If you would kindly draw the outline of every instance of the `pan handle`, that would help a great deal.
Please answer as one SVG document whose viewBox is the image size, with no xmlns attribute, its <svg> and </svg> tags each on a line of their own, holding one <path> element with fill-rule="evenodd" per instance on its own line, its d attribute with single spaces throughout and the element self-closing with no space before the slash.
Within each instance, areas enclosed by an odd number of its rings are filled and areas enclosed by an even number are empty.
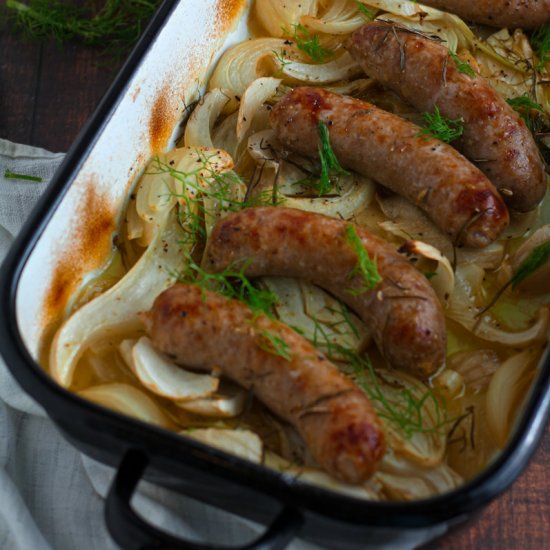
<svg viewBox="0 0 550 550">
<path fill-rule="evenodd" d="M 294 508 L 286 506 L 262 535 L 255 540 L 242 546 L 220 546 L 187 541 L 170 535 L 148 523 L 139 515 L 135 512 L 130 503 L 134 491 L 148 464 L 148 460 L 145 453 L 131 448 L 126 453 L 121 462 L 106 499 L 106 521 L 109 532 L 115 541 L 121 548 L 129 550 L 146 550 L 150 549 L 163 550 L 280 550 L 284 549 L 299 531 L 304 521 L 302 514 Z"/>
</svg>

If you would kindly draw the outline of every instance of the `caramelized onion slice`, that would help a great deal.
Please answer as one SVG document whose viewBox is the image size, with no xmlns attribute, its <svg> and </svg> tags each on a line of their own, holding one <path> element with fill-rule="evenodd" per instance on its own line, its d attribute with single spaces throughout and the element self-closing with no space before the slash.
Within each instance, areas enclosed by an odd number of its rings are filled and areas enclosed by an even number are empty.
<svg viewBox="0 0 550 550">
<path fill-rule="evenodd" d="M 152 392 L 166 398 L 180 401 L 197 399 L 209 396 L 217 390 L 219 385 L 219 378 L 214 377 L 207 374 L 199 374 L 188 371 L 176 365 L 167 358 L 155 350 L 150 340 L 146 337 L 142 337 L 137 342 L 125 340 L 120 346 L 121 354 L 131 369 L 143 385 Z"/>
<path fill-rule="evenodd" d="M 250 84 L 242 96 L 238 113 L 238 118 L 236 128 L 236 133 L 237 141 L 240 142 L 246 135 L 250 128 L 256 112 L 260 109 L 261 105 L 276 93 L 277 87 L 281 84 L 281 79 L 269 77 L 263 77 L 255 80 Z"/>
<path fill-rule="evenodd" d="M 95 341 L 119 330 L 137 330 L 141 326 L 137 312 L 150 309 L 155 297 L 175 282 L 175 274 L 183 269 L 184 259 L 180 243 L 183 238 L 183 232 L 178 221 L 176 211 L 171 211 L 152 243 L 133 267 L 117 284 L 78 310 L 63 324 L 56 334 L 50 352 L 50 371 L 55 380 L 64 387 L 70 387 L 78 359 L 86 348 Z"/>
<path fill-rule="evenodd" d="M 242 388 L 232 383 L 226 382 L 222 388 L 212 397 L 176 402 L 179 407 L 187 411 L 198 415 L 225 418 L 232 418 L 238 416 L 243 412 L 246 401 L 247 392 Z"/>
<path fill-rule="evenodd" d="M 273 75 L 280 69 L 278 59 L 283 59 L 285 63 L 289 60 L 300 56 L 292 45 L 287 44 L 283 38 L 257 38 L 240 43 L 226 50 L 216 66 L 207 87 L 211 90 L 217 88 L 231 90 L 239 99 L 251 83 L 258 78 Z M 237 104 L 235 99 L 228 107 L 235 108 Z"/>
<path fill-rule="evenodd" d="M 182 147 L 158 156 L 150 162 L 137 186 L 135 206 L 137 214 L 145 224 L 144 235 L 149 237 L 139 243 L 145 246 L 149 244 L 168 213 L 177 203 L 189 210 L 198 210 L 198 202 L 202 191 L 214 187 L 223 173 L 229 171 L 233 166 L 233 159 L 223 150 L 201 147 Z M 210 213 L 205 204 L 205 212 Z"/>
<path fill-rule="evenodd" d="M 282 72 L 288 77 L 302 83 L 307 83 L 315 85 L 326 84 L 349 79 L 362 74 L 362 69 L 349 53 L 345 52 L 335 59 L 325 63 L 319 64 L 305 63 L 297 61 L 291 61 L 281 67 Z"/>
<path fill-rule="evenodd" d="M 366 391 L 384 426 L 388 446 L 397 454 L 407 460 L 410 464 L 425 468 L 434 467 L 441 464 L 445 451 L 445 411 L 436 397 L 429 388 L 412 376 L 397 370 L 377 370 L 378 392 Z M 383 397 L 377 397 L 377 393 L 381 393 Z"/>
<path fill-rule="evenodd" d="M 507 346 L 516 347 L 523 347 L 546 338 L 548 328 L 549 314 L 549 307 L 541 307 L 532 326 L 524 330 L 514 331 L 501 328 L 489 311 L 484 314 L 478 319 L 477 314 L 483 309 L 476 305 L 473 294 L 480 286 L 468 278 L 468 270 L 460 266 L 455 272 L 456 282 L 454 291 L 447 310 L 447 315 L 482 340 L 497 342 Z"/>
<path fill-rule="evenodd" d="M 172 423 L 155 402 L 143 392 L 127 384 L 119 383 L 110 383 L 89 388 L 78 392 L 78 395 L 96 403 L 118 412 L 161 427 L 172 428 Z"/>
<path fill-rule="evenodd" d="M 308 282 L 291 278 L 277 277 L 262 277 L 261 282 L 278 296 L 278 303 L 274 306 L 277 317 L 286 324 L 294 328 L 311 341 L 317 347 L 325 353 L 337 346 L 358 351 L 366 347 L 370 339 L 370 333 L 362 321 L 337 300 L 320 288 Z"/>
<path fill-rule="evenodd" d="M 463 483 L 463 478 L 444 462 L 430 469 L 424 469 L 397 454 L 393 450 L 389 449 L 380 465 L 379 471 L 373 476 L 381 484 L 385 493 L 395 500 L 408 501 L 426 498 L 451 491 Z"/>
<path fill-rule="evenodd" d="M 383 213 L 390 220 L 380 223 L 380 227 L 388 233 L 404 240 L 415 239 L 433 246 L 441 252 L 451 263 L 464 264 L 473 264 L 488 269 L 495 269 L 501 264 L 504 254 L 504 245 L 499 242 L 494 242 L 482 249 L 454 248 L 450 238 L 444 233 L 418 208 L 402 197 L 393 194 L 386 196 L 376 195 L 376 199 Z"/>
<path fill-rule="evenodd" d="M 370 179 L 356 173 L 340 177 L 337 189 L 329 195 L 320 197 L 315 195 L 315 190 L 298 182 L 308 178 L 315 180 L 316 176 L 305 172 L 295 165 L 307 166 L 311 162 L 303 159 L 284 160 L 285 156 L 272 130 L 266 130 L 253 134 L 248 141 L 248 150 L 250 154 L 258 163 L 257 173 L 253 185 L 252 196 L 271 196 L 277 204 L 282 204 L 286 207 L 307 211 L 321 213 L 328 216 L 344 219 L 351 219 L 370 204 L 374 196 L 375 185 Z"/>
<path fill-rule="evenodd" d="M 286 84 L 293 85 L 305 83 L 316 85 L 322 85 L 349 79 L 362 74 L 362 70 L 347 51 L 337 57 L 325 63 L 310 63 L 306 61 L 303 53 L 294 46 L 292 42 L 281 38 L 257 38 L 239 44 L 227 50 L 219 61 L 209 82 L 209 89 L 217 88 L 231 90 L 236 97 L 240 98 L 247 88 L 258 78 L 271 76 L 282 79 Z M 232 101 L 225 109 L 234 109 L 236 104 Z"/>
<path fill-rule="evenodd" d="M 436 266 L 433 271 L 428 274 L 430 282 L 443 306 L 446 306 L 453 292 L 455 280 L 452 267 L 448 259 L 435 247 L 420 241 L 413 240 L 405 243 L 399 250 L 405 253 L 409 256 L 423 257 L 436 262 Z"/>
<path fill-rule="evenodd" d="M 487 423 L 496 442 L 500 448 L 504 447 L 515 421 L 520 418 L 521 404 L 528 394 L 528 390 L 535 374 L 535 364 L 540 355 L 540 349 L 529 349 L 513 356 L 503 363 L 492 377 L 486 396 L 486 405 Z"/>
<path fill-rule="evenodd" d="M 194 439 L 203 443 L 259 464 L 262 458 L 263 445 L 261 439 L 253 432 L 249 430 L 235 429 L 205 428 L 194 428 L 181 432 L 181 435 Z"/>
<path fill-rule="evenodd" d="M 258 20 L 268 32 L 272 36 L 280 37 L 285 35 L 285 30 L 292 32 L 293 28 L 292 26 L 300 23 L 302 17 L 307 15 L 316 16 L 318 8 L 319 0 L 287 0 L 283 1 L 263 0 L 256 0 L 254 11 Z"/>
<path fill-rule="evenodd" d="M 488 349 L 481 349 L 472 351 L 463 351 L 452 354 L 447 360 L 447 367 L 460 374 L 467 390 L 473 393 L 479 393 L 486 390 L 493 375 L 499 367 L 501 363 L 499 356 L 494 350 Z"/>
<path fill-rule="evenodd" d="M 216 121 L 226 106 L 232 99 L 234 94 L 231 90 L 227 90 L 216 88 L 205 94 L 201 101 L 194 109 L 187 122 L 184 137 L 184 142 L 186 147 L 204 147 L 213 148 L 211 133 Z"/>
<path fill-rule="evenodd" d="M 363 15 L 359 13 L 356 2 L 348 0 L 333 0 L 327 7 L 326 11 L 317 14 L 317 16 L 311 15 L 303 15 L 300 19 L 300 23 L 308 28 L 311 32 L 324 33 L 328 33 L 332 35 L 344 35 L 352 32 L 366 22 Z"/>
</svg>

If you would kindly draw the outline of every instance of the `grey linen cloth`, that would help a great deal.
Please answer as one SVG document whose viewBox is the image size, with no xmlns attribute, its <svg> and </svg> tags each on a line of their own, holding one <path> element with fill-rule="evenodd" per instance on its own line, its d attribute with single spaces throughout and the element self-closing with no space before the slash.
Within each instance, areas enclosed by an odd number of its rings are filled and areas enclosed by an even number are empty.
<svg viewBox="0 0 550 550">
<path fill-rule="evenodd" d="M 113 470 L 81 454 L 63 439 L 42 408 L 20 389 L 0 357 L 0 550 L 7 550 L 90 550 L 95 549 L 108 550 L 118 548 L 107 532 L 104 519 L 104 499 L 114 474 Z M 135 509 L 155 525 L 167 531 L 189 539 L 228 545 L 250 541 L 263 531 L 263 527 L 142 481 L 132 503 Z M 16 234 L 65 155 L 10 142 L 0 139 L 0 262 L 4 256 Z M 413 533 L 395 533 L 392 540 L 378 548 L 409 549 L 445 531 L 440 528 Z M 44 178 L 42 183 L 4 178 L 5 170 Z M 356 540 L 348 544 L 326 545 L 335 548 L 374 548 L 368 541 Z M 293 550 L 312 550 L 319 547 L 296 539 L 290 546 Z"/>
</svg>

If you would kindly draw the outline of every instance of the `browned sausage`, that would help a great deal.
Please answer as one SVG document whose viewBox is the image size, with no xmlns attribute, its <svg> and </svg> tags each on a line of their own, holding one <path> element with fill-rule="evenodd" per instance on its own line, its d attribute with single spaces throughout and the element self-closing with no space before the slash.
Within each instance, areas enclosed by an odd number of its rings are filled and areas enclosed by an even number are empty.
<svg viewBox="0 0 550 550">
<path fill-rule="evenodd" d="M 250 262 L 245 272 L 249 276 L 271 275 L 304 278 L 331 292 L 356 311 L 371 330 L 378 347 L 390 366 L 407 370 L 426 379 L 443 364 L 446 348 L 445 322 L 441 306 L 427 279 L 390 245 L 357 226 L 356 231 L 371 259 L 376 258 L 378 271 L 383 280 L 374 289 L 358 293 L 353 291 L 364 287 L 364 278 L 357 274 L 352 274 L 357 265 L 358 258 L 356 250 L 348 241 L 348 222 L 313 213 L 282 207 L 263 207 L 247 209 L 227 216 L 216 225 L 210 237 L 203 261 L 205 270 L 219 272 L 233 263 Z"/>
<path fill-rule="evenodd" d="M 246 304 L 203 290 L 196 286 L 178 284 L 162 293 L 155 301 L 151 311 L 141 316 L 156 348 L 174 358 L 177 363 L 202 370 L 220 368 L 225 375 L 251 391 L 276 414 L 294 425 L 305 441 L 312 455 L 325 470 L 341 480 L 351 483 L 359 483 L 368 479 L 385 453 L 384 437 L 380 422 L 364 392 L 345 376 L 304 338 L 282 323 L 262 315 L 255 315 Z M 287 358 L 266 349 L 268 342 L 266 335 L 284 341 Z"/>
<path fill-rule="evenodd" d="M 455 14 L 467 20 L 499 28 L 505 27 L 530 29 L 550 23 L 550 0 L 423 0 L 423 3 Z"/>
<path fill-rule="evenodd" d="M 303 155 L 318 156 L 318 122 L 323 121 L 329 129 L 331 146 L 342 165 L 369 176 L 408 199 L 425 211 L 436 224 L 458 244 L 480 247 L 490 244 L 509 223 L 508 212 L 496 189 L 484 175 L 452 147 L 440 141 L 419 135 L 420 128 L 405 120 L 365 102 L 316 88 L 297 88 L 282 98 L 271 112 L 271 123 L 283 145 Z"/>
<path fill-rule="evenodd" d="M 540 202 L 546 191 L 546 177 L 542 158 L 530 132 L 522 119 L 489 84 L 485 79 L 478 75 L 472 77 L 460 71 L 444 44 L 397 25 L 383 22 L 376 22 L 363 26 L 353 33 L 347 44 L 348 50 L 368 75 L 397 92 L 420 111 L 432 112 L 436 105 L 445 117 L 464 120 L 464 135 L 459 145 L 465 156 L 475 162 L 501 192 L 506 202 L 511 208 L 523 212 L 533 209 Z"/>
</svg>

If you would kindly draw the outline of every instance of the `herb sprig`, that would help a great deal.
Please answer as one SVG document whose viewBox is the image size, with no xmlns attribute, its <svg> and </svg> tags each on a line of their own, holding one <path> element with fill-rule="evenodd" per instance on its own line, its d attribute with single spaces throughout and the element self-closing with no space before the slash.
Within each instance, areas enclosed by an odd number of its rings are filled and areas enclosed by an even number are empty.
<svg viewBox="0 0 550 550">
<path fill-rule="evenodd" d="M 544 110 L 542 106 L 530 98 L 528 94 L 524 93 L 523 95 L 514 98 L 506 99 L 507 103 L 518 113 L 525 122 L 529 129 L 533 132 L 534 124 L 532 113 L 534 111 L 544 113 Z"/>
<path fill-rule="evenodd" d="M 399 391 L 386 395 L 382 386 L 383 376 L 376 372 L 369 357 L 354 350 L 333 342 L 317 318 L 312 317 L 315 328 L 312 343 L 317 347 L 323 350 L 329 359 L 342 364 L 342 368 L 349 370 L 349 374 L 369 398 L 376 410 L 378 416 L 389 422 L 393 427 L 401 432 L 407 440 L 417 433 L 427 433 L 442 434 L 443 427 L 452 421 L 448 419 L 444 405 L 437 398 L 432 390 L 428 388 L 424 391 L 419 388 L 399 387 Z M 428 404 L 432 405 L 436 422 L 430 422 L 425 416 L 425 408 Z M 348 315 L 343 317 L 354 334 L 356 329 Z"/>
<path fill-rule="evenodd" d="M 374 19 L 376 15 L 376 10 L 368 8 L 368 7 L 358 0 L 354 0 L 356 1 L 357 8 L 360 13 L 366 20 L 370 21 L 374 20 Z"/>
<path fill-rule="evenodd" d="M 355 226 L 350 224 L 346 229 L 346 238 L 348 243 L 357 255 L 357 263 L 353 270 L 348 274 L 348 278 L 352 278 L 356 275 L 360 276 L 362 280 L 362 285 L 358 288 L 351 288 L 347 291 L 353 295 L 358 295 L 375 288 L 382 280 L 377 268 L 376 258 L 372 260 L 367 251 L 363 245 L 356 231 Z"/>
<path fill-rule="evenodd" d="M 209 216 L 215 216 L 217 212 L 236 212 L 244 208 L 272 203 L 269 197 L 262 195 L 245 201 L 235 198 L 233 191 L 236 186 L 242 183 L 241 177 L 232 171 L 219 172 L 210 162 L 215 155 L 208 156 L 197 151 L 197 161 L 195 170 L 187 172 L 178 170 L 157 156 L 153 161 L 146 175 L 164 175 L 172 177 L 182 185 L 178 193 L 167 187 L 166 196 L 174 196 L 184 203 L 184 208 L 180 208 L 180 216 L 182 225 L 188 236 L 186 242 L 190 244 L 196 244 L 207 237 L 203 220 Z M 216 210 L 204 207 L 204 198 L 210 198 L 216 206 Z M 203 185 L 204 180 L 209 180 L 209 185 Z"/>
<path fill-rule="evenodd" d="M 284 27 L 283 30 L 295 43 L 297 48 L 303 51 L 314 61 L 319 63 L 323 63 L 335 56 L 334 51 L 328 48 L 323 47 L 320 43 L 319 35 L 314 34 L 313 36 L 306 27 L 300 24 L 293 24 L 293 33 Z"/>
<path fill-rule="evenodd" d="M 210 273 L 201 268 L 193 259 L 190 254 L 186 254 L 187 270 L 177 278 L 181 281 L 200 286 L 203 290 L 210 289 L 228 298 L 241 301 L 248 304 L 254 315 L 251 323 L 254 328 L 257 315 L 264 314 L 269 318 L 273 318 L 273 307 L 280 300 L 273 291 L 256 287 L 245 274 L 247 268 L 253 260 L 246 260 L 239 269 L 234 263 L 221 272 L 217 273 Z M 264 329 L 258 331 L 255 343 L 257 347 L 273 355 L 281 357 L 289 362 L 292 358 L 289 344 L 278 333 Z"/>
<path fill-rule="evenodd" d="M 550 62 L 550 25 L 545 25 L 536 29 L 531 36 L 531 43 L 539 59 L 539 63 L 535 66 L 538 71 L 542 71 L 547 63 Z"/>
<path fill-rule="evenodd" d="M 466 75 L 472 78 L 476 78 L 476 73 L 469 63 L 461 60 L 455 53 L 449 50 L 449 55 L 454 62 L 458 71 L 461 73 Z"/>
<path fill-rule="evenodd" d="M 352 366 L 356 383 L 363 389 L 375 406 L 378 416 L 397 426 L 408 440 L 416 433 L 439 433 L 443 427 L 448 421 L 445 410 L 431 389 L 421 393 L 417 388 L 411 388 L 404 386 L 399 389 L 398 397 L 393 399 L 386 395 L 382 389 L 378 377 L 368 356 L 362 357 L 356 356 L 352 362 Z M 432 403 L 435 413 L 435 421 L 433 425 L 428 425 L 424 416 L 427 403 Z"/>
<path fill-rule="evenodd" d="M 34 176 L 26 174 L 18 173 L 12 171 L 7 168 L 4 173 L 4 178 L 9 179 L 23 180 L 35 182 L 42 182 L 43 178 L 38 176 Z"/>
<path fill-rule="evenodd" d="M 320 141 L 319 154 L 321 165 L 321 173 L 318 186 L 318 195 L 321 196 L 328 194 L 333 188 L 333 178 L 343 175 L 351 175 L 340 164 L 333 151 L 330 141 L 330 137 L 328 127 L 323 121 L 319 121 L 318 128 Z"/>
<path fill-rule="evenodd" d="M 525 279 L 544 265 L 550 260 L 550 240 L 535 247 L 523 262 L 519 266 L 507 283 L 503 285 L 486 307 L 476 314 L 476 318 L 480 317 L 491 308 L 511 285 L 512 291 Z"/>
<path fill-rule="evenodd" d="M 462 117 L 457 119 L 449 119 L 441 115 L 439 108 L 435 105 L 433 113 L 423 113 L 422 117 L 426 126 L 419 131 L 418 136 L 429 138 L 430 137 L 437 139 L 446 143 L 450 143 L 462 136 L 464 129 L 464 121 Z"/>
<path fill-rule="evenodd" d="M 287 58 L 287 52 L 284 48 L 279 50 L 271 50 L 279 66 L 275 74 L 276 76 L 280 76 L 283 72 L 285 67 L 292 63 Z"/>
<path fill-rule="evenodd" d="M 276 294 L 270 290 L 257 288 L 245 274 L 246 270 L 251 265 L 252 259 L 242 262 L 240 267 L 235 264 L 230 265 L 219 273 L 210 273 L 201 268 L 193 259 L 190 254 L 186 254 L 187 267 L 185 272 L 178 276 L 179 281 L 198 285 L 202 288 L 212 290 L 228 298 L 245 302 L 253 312 L 258 314 L 262 313 L 273 318 L 273 307 L 278 301 Z"/>
<path fill-rule="evenodd" d="M 90 0 L 73 5 L 57 0 L 31 0 L 25 3 L 15 0 L 6 0 L 7 18 L 12 21 L 13 27 L 22 30 L 31 37 L 37 39 L 53 38 L 62 43 L 76 39 L 87 45 L 99 47 L 119 57 L 135 42 L 141 33 L 144 23 L 151 17 L 159 3 L 159 0 L 107 0 L 101 3 L 102 7 L 98 10 L 96 1 Z"/>
<path fill-rule="evenodd" d="M 288 361 L 291 361 L 290 345 L 280 336 L 267 330 L 263 330 L 259 332 L 260 339 L 256 340 L 256 345 L 261 349 L 273 355 L 279 356 Z"/>
<path fill-rule="evenodd" d="M 536 247 L 533 250 L 521 264 L 511 278 L 510 283 L 514 290 L 524 279 L 537 270 L 550 260 L 550 240 Z"/>
</svg>

